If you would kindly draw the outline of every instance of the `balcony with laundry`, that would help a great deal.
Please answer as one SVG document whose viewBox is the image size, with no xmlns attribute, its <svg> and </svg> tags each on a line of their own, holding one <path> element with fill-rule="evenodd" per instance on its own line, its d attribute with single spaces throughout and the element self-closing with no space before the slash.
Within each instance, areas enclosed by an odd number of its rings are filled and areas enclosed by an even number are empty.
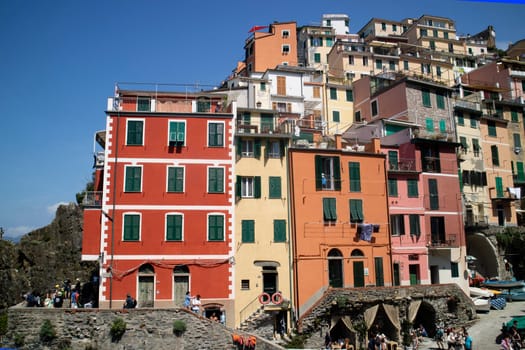
<svg viewBox="0 0 525 350">
<path fill-rule="evenodd" d="M 235 131 L 236 135 L 251 135 L 255 136 L 268 135 L 274 135 L 271 137 L 291 137 L 295 130 L 295 126 L 299 118 L 299 114 L 288 112 L 281 112 L 273 110 L 269 110 L 239 109 Z"/>
</svg>

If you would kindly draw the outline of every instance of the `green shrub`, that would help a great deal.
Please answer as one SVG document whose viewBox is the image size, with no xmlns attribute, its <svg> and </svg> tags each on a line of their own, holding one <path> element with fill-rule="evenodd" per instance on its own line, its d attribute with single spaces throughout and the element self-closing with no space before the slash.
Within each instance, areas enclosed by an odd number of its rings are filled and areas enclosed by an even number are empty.
<svg viewBox="0 0 525 350">
<path fill-rule="evenodd" d="M 14 338 L 14 343 L 17 348 L 20 347 L 24 346 L 25 342 L 25 335 L 19 333 L 15 333 Z"/>
<path fill-rule="evenodd" d="M 8 316 L 7 312 L 2 312 L 0 315 L 0 337 L 5 335 L 7 333 L 8 325 Z"/>
<path fill-rule="evenodd" d="M 119 342 L 126 330 L 126 322 L 121 318 L 116 318 L 113 322 L 110 329 L 110 334 L 113 342 Z"/>
<path fill-rule="evenodd" d="M 49 319 L 45 319 L 40 329 L 39 336 L 40 336 L 40 340 L 45 343 L 48 343 L 55 339 L 57 335 L 54 327 Z"/>
<path fill-rule="evenodd" d="M 284 345 L 284 348 L 289 349 L 299 349 L 304 348 L 304 344 L 306 340 L 306 336 L 302 335 L 294 335 L 292 339 L 288 343 Z"/>
<path fill-rule="evenodd" d="M 173 333 L 178 336 L 179 336 L 186 331 L 187 327 L 186 323 L 182 320 L 174 320 L 173 323 Z"/>
</svg>

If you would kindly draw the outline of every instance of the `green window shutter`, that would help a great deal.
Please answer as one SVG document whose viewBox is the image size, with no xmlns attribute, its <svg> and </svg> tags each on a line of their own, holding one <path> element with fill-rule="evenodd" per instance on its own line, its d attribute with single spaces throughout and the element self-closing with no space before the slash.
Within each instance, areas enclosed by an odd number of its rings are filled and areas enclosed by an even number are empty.
<svg viewBox="0 0 525 350">
<path fill-rule="evenodd" d="M 496 125 L 494 121 L 489 121 L 491 120 L 487 121 L 488 129 L 488 135 L 491 136 L 497 136 L 497 134 Z"/>
<path fill-rule="evenodd" d="M 208 240 L 211 241 L 220 241 L 224 240 L 224 217 L 221 215 L 209 215 L 208 220 L 208 233 L 209 235 Z"/>
<path fill-rule="evenodd" d="M 410 231 L 410 235 L 415 235 L 413 236 L 419 237 L 421 233 L 420 226 L 420 219 L 418 214 L 409 214 Z"/>
<path fill-rule="evenodd" d="M 516 110 L 511 110 L 511 121 L 514 122 L 519 122 L 518 113 Z"/>
<path fill-rule="evenodd" d="M 140 167 L 128 166 L 126 169 L 125 192 L 140 192 L 141 190 L 141 174 L 142 168 Z"/>
<path fill-rule="evenodd" d="M 209 168 L 208 171 L 208 189 L 209 193 L 223 193 L 224 191 L 224 172 L 223 168 Z"/>
<path fill-rule="evenodd" d="M 261 140 L 259 139 L 255 139 L 254 142 L 254 157 L 258 159 L 260 158 L 261 154 Z"/>
<path fill-rule="evenodd" d="M 438 210 L 439 208 L 439 199 L 437 181 L 436 179 L 428 179 L 429 195 L 430 209 L 433 210 Z"/>
<path fill-rule="evenodd" d="M 351 90 L 346 90 L 346 101 L 352 102 L 353 100 L 353 91 Z"/>
<path fill-rule="evenodd" d="M 281 177 L 269 177 L 269 198 L 272 199 L 280 199 L 281 197 Z"/>
<path fill-rule="evenodd" d="M 254 179 L 254 198 L 261 198 L 261 177 L 259 176 L 255 176 Z"/>
<path fill-rule="evenodd" d="M 464 117 L 463 112 L 459 111 L 457 113 L 457 121 L 458 125 L 459 125 L 463 126 L 464 124 Z"/>
<path fill-rule="evenodd" d="M 320 63 L 321 61 L 321 54 L 319 53 L 314 53 L 314 62 L 316 63 Z"/>
<path fill-rule="evenodd" d="M 403 61 L 403 66 L 404 70 L 409 70 L 409 62 L 406 60 Z"/>
<path fill-rule="evenodd" d="M 274 220 L 274 242 L 286 242 L 286 221 L 284 220 Z"/>
<path fill-rule="evenodd" d="M 473 138 L 472 141 L 473 150 L 475 155 L 479 154 L 480 149 L 479 140 L 475 138 Z"/>
<path fill-rule="evenodd" d="M 334 122 L 340 122 L 340 112 L 338 111 L 332 111 L 332 118 Z"/>
<path fill-rule="evenodd" d="M 451 277 L 455 278 L 459 277 L 459 264 L 456 262 L 451 262 Z"/>
<path fill-rule="evenodd" d="M 249 112 L 243 112 L 242 117 L 242 124 L 245 125 L 250 125 L 251 121 L 251 113 Z"/>
<path fill-rule="evenodd" d="M 423 106 L 427 107 L 431 107 L 431 105 L 430 92 L 427 90 L 422 90 L 422 100 Z"/>
<path fill-rule="evenodd" d="M 363 210 L 362 205 L 362 200 L 358 199 L 351 199 L 350 201 L 349 199 L 350 213 L 350 222 L 354 223 L 359 222 L 363 222 L 364 220 Z"/>
<path fill-rule="evenodd" d="M 242 139 L 240 138 L 238 138 L 236 144 L 236 153 L 238 158 L 242 157 Z"/>
<path fill-rule="evenodd" d="M 224 124 L 220 123 L 210 123 L 209 126 L 209 135 L 208 137 L 209 141 L 209 146 L 223 146 Z"/>
<path fill-rule="evenodd" d="M 261 82 L 260 85 L 260 90 L 262 91 L 266 91 L 266 84 L 265 82 Z"/>
<path fill-rule="evenodd" d="M 143 121 L 139 121 L 129 120 L 127 126 L 127 145 L 142 145 L 143 141 Z"/>
<path fill-rule="evenodd" d="M 358 162 L 349 162 L 349 174 L 350 178 L 349 180 L 350 188 L 350 192 L 360 192 L 361 190 L 360 173 L 360 163 Z"/>
<path fill-rule="evenodd" d="M 443 94 L 441 93 L 437 93 L 436 95 L 437 103 L 437 107 L 440 109 L 445 109 L 445 99 Z"/>
<path fill-rule="evenodd" d="M 380 59 L 376 59 L 375 64 L 376 62 L 376 68 L 378 69 L 382 69 L 382 60 Z"/>
<path fill-rule="evenodd" d="M 521 141 L 520 134 L 513 134 L 514 146 L 514 147 L 519 148 L 521 148 Z"/>
<path fill-rule="evenodd" d="M 242 220 L 242 242 L 245 243 L 253 243 L 255 242 L 254 233 L 254 220 Z"/>
<path fill-rule="evenodd" d="M 136 214 L 128 214 L 124 215 L 124 235 L 123 240 L 126 241 L 138 241 L 139 239 L 140 233 L 139 235 L 140 229 L 140 216 Z"/>
<path fill-rule="evenodd" d="M 504 196 L 503 184 L 502 179 L 501 177 L 495 177 L 496 195 L 499 198 L 503 198 Z"/>
<path fill-rule="evenodd" d="M 381 257 L 376 257 L 374 258 L 375 266 L 375 274 L 376 286 L 381 287 L 379 286 L 384 286 L 384 279 L 383 262 L 383 258 Z"/>
<path fill-rule="evenodd" d="M 434 132 L 434 123 L 432 118 L 426 118 L 426 128 L 427 132 Z"/>
<path fill-rule="evenodd" d="M 280 156 L 281 158 L 285 156 L 287 141 L 281 139 L 279 142 L 280 144 Z"/>
<path fill-rule="evenodd" d="M 315 161 L 315 181 L 316 189 L 317 191 L 322 190 L 322 171 L 323 173 L 322 166 L 322 157 L 319 155 L 315 155 L 314 159 Z"/>
<path fill-rule="evenodd" d="M 446 121 L 444 119 L 440 119 L 442 120 L 439 120 L 439 124 L 440 132 L 442 133 L 446 133 L 447 129 L 446 131 Z"/>
<path fill-rule="evenodd" d="M 336 199 L 334 198 L 323 198 L 323 216 L 325 221 L 336 221 L 337 219 L 336 204 Z"/>
<path fill-rule="evenodd" d="M 169 134 L 169 140 L 170 142 L 183 143 L 185 142 L 185 123 L 183 122 L 176 122 L 172 121 L 171 123 L 170 121 Z"/>
<path fill-rule="evenodd" d="M 328 47 L 332 47 L 333 45 L 333 38 L 329 37 L 327 37 L 326 40 L 326 46 Z"/>
<path fill-rule="evenodd" d="M 492 162 L 493 166 L 499 166 L 499 157 L 498 148 L 496 145 L 492 145 L 494 146 L 491 146 L 491 150 Z"/>
<path fill-rule="evenodd" d="M 391 196 L 396 197 L 398 196 L 398 192 L 397 179 L 388 179 L 388 195 Z"/>
<path fill-rule="evenodd" d="M 166 220 L 166 240 L 171 241 L 178 241 L 182 240 L 182 215 L 167 215 Z"/>
<path fill-rule="evenodd" d="M 330 99 L 335 100 L 337 100 L 337 89 L 335 88 L 330 88 Z"/>
<path fill-rule="evenodd" d="M 341 182 L 340 165 L 340 161 L 339 157 L 333 157 L 333 167 L 334 175 L 333 173 L 334 181 L 334 189 L 338 191 L 342 190 L 341 189 Z"/>
<path fill-rule="evenodd" d="M 441 67 L 439 66 L 437 66 L 436 69 L 436 75 L 439 77 L 441 77 L 442 73 Z"/>
<path fill-rule="evenodd" d="M 473 118 L 472 117 L 471 115 L 470 120 L 470 127 L 473 128 L 477 128 L 477 120 Z"/>
<path fill-rule="evenodd" d="M 418 180 L 414 179 L 407 179 L 407 192 L 408 197 L 410 197 L 414 198 L 418 197 Z"/>
<path fill-rule="evenodd" d="M 238 175 L 236 177 L 235 189 L 236 193 L 236 197 L 241 198 L 242 190 L 242 177 Z"/>
<path fill-rule="evenodd" d="M 171 167 L 169 168 L 168 169 L 168 192 L 183 192 L 184 182 L 184 169 L 181 167 Z"/>
<path fill-rule="evenodd" d="M 138 97 L 137 100 L 137 111 L 148 112 L 152 111 L 151 110 L 151 101 L 149 97 Z"/>
<path fill-rule="evenodd" d="M 462 136 L 460 136 L 460 141 L 461 147 L 465 150 L 469 149 L 468 148 L 467 140 L 466 137 Z"/>
<path fill-rule="evenodd" d="M 393 170 L 397 170 L 399 169 L 398 160 L 398 153 L 395 151 L 388 151 L 388 159 L 390 168 L 389 169 Z"/>
<path fill-rule="evenodd" d="M 522 182 L 525 181 L 525 172 L 523 170 L 523 162 L 516 162 L 516 166 L 518 173 L 518 181 Z"/>
</svg>

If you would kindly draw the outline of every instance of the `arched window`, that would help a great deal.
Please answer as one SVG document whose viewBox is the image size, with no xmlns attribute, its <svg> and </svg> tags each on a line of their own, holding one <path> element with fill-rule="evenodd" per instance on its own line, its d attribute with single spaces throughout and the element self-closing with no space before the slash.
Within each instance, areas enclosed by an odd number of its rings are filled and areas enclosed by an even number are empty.
<svg viewBox="0 0 525 350">
<path fill-rule="evenodd" d="M 189 290 L 191 295 L 189 284 L 190 272 L 188 267 L 185 265 L 176 265 L 173 270 L 173 295 L 174 303 L 176 306 L 183 307 L 185 295 Z"/>
</svg>

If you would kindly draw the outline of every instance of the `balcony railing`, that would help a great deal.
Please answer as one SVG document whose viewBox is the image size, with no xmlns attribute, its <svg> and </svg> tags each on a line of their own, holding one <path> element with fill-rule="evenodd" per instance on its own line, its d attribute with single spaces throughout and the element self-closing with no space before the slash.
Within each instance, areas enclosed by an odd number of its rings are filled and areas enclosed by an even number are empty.
<svg viewBox="0 0 525 350">
<path fill-rule="evenodd" d="M 102 207 L 102 198 L 103 194 L 102 191 L 90 191 L 86 192 L 85 196 L 82 202 L 82 206 L 87 207 Z"/>
<path fill-rule="evenodd" d="M 460 108 L 481 112 L 481 104 L 479 103 L 468 101 L 460 100 L 456 100 L 455 102 L 455 106 Z"/>
<path fill-rule="evenodd" d="M 401 158 L 396 161 L 389 160 L 389 172 L 413 172 L 417 171 L 416 167 L 416 163 L 415 159 L 403 158 Z"/>
<path fill-rule="evenodd" d="M 429 248 L 450 248 L 457 247 L 459 246 L 459 242 L 457 240 L 457 235 L 455 234 L 449 234 L 447 235 L 436 235 L 431 237 L 431 241 L 429 243 Z"/>
<path fill-rule="evenodd" d="M 505 200 L 509 201 L 518 200 L 521 198 L 517 198 L 515 194 L 510 192 L 508 189 L 501 189 L 499 190 L 494 187 L 490 187 L 489 190 L 489 195 L 491 200 Z"/>
<path fill-rule="evenodd" d="M 488 216 L 480 215 L 469 215 L 467 214 L 465 218 L 465 227 L 469 228 L 476 227 L 487 227 L 488 225 Z"/>
</svg>

